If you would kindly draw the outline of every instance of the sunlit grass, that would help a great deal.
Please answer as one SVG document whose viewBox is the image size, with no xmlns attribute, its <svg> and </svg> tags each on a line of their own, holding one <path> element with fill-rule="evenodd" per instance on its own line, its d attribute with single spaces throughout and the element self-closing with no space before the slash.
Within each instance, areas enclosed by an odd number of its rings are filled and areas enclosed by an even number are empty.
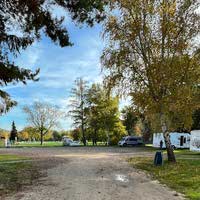
<svg viewBox="0 0 200 200">
<path fill-rule="evenodd" d="M 165 159 L 163 166 L 154 166 L 153 162 L 153 158 L 141 157 L 132 158 L 129 160 L 132 166 L 146 171 L 151 174 L 153 178 L 159 180 L 161 184 L 162 183 L 165 184 L 178 192 L 185 194 L 189 199 L 194 200 L 199 200 L 200 198 L 200 157 L 199 153 L 191 152 L 188 151 L 190 150 L 177 150 L 179 151 L 175 151 L 177 159 L 177 163 L 176 164 L 172 164 L 168 163 Z"/>
<path fill-rule="evenodd" d="M 51 141 L 44 141 L 42 146 L 41 146 L 40 141 L 37 141 L 33 142 L 18 142 L 14 145 L 12 147 L 59 147 L 63 146 L 63 143 L 58 141 L 59 142 L 55 141 L 57 142 Z"/>
<path fill-rule="evenodd" d="M 24 160 L 28 159 L 28 158 L 20 156 L 14 155 L 7 155 L 9 154 L 1 155 L 0 153 L 0 163 L 3 162 L 13 161 L 20 160 Z"/>
</svg>

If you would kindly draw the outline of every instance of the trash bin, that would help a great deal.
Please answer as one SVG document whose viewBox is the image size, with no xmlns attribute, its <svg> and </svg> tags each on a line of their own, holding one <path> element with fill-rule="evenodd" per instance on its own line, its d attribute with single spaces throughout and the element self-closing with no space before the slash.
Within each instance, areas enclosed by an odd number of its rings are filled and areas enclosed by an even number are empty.
<svg viewBox="0 0 200 200">
<path fill-rule="evenodd" d="M 163 163 L 163 156 L 161 151 L 157 151 L 155 155 L 154 161 L 154 165 L 159 166 L 157 165 L 162 165 Z"/>
</svg>

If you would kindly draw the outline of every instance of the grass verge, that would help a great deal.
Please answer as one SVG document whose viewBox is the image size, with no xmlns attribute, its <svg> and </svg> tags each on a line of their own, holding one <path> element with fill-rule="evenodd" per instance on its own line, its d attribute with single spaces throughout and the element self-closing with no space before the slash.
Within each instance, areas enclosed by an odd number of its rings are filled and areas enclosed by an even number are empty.
<svg viewBox="0 0 200 200">
<path fill-rule="evenodd" d="M 42 147 L 39 141 L 35 141 L 37 142 L 19 142 L 12 146 L 13 147 L 20 147 L 18 148 L 23 147 L 39 147 L 43 148 L 48 147 L 61 147 L 63 146 L 62 142 L 47 141 L 43 142 L 43 143 Z"/>
<path fill-rule="evenodd" d="M 197 154 L 195 153 L 191 155 L 196 156 L 196 159 L 188 159 L 188 156 L 187 157 L 186 159 L 182 158 L 185 153 L 188 154 L 186 155 L 191 154 L 184 151 L 184 154 L 178 153 L 177 158 L 177 163 L 175 164 L 171 164 L 166 161 L 165 161 L 163 166 L 154 166 L 152 158 L 142 157 L 131 158 L 129 161 L 133 167 L 135 167 L 146 171 L 155 179 L 159 180 L 161 184 L 165 184 L 176 191 L 181 193 L 183 194 L 188 198 L 192 200 L 199 200 L 200 198 L 200 158 L 198 152 Z"/>
<path fill-rule="evenodd" d="M 2 162 L 17 161 L 22 160 L 26 160 L 29 158 L 25 157 L 14 155 L 7 154 L 3 155 L 0 154 L 0 163 Z"/>
<path fill-rule="evenodd" d="M 15 162 L 7 163 L 5 162 L 14 161 L 23 161 L 28 158 L 25 158 L 20 156 L 10 155 L 0 155 L 0 198 L 6 195 L 11 194 L 23 189 L 23 187 L 27 186 L 32 184 L 35 179 L 40 176 L 39 172 L 38 172 L 37 168 L 34 167 L 31 162 Z"/>
</svg>

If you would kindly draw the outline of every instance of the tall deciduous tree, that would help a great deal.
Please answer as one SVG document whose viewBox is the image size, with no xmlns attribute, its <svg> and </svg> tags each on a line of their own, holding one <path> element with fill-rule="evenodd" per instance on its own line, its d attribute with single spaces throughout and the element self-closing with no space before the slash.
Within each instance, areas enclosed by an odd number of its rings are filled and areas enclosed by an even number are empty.
<svg viewBox="0 0 200 200">
<path fill-rule="evenodd" d="M 113 97 L 107 94 L 106 90 L 101 85 L 97 84 L 93 84 L 87 93 L 88 113 L 88 118 L 87 116 L 88 121 L 88 125 L 91 130 L 92 128 L 93 134 L 92 133 L 93 142 L 95 143 L 97 142 L 98 136 L 98 132 L 100 129 L 104 131 L 106 133 L 107 143 L 109 146 L 111 137 L 113 134 L 115 127 L 119 126 L 119 127 L 123 129 L 124 127 L 121 123 L 119 117 L 119 109 L 118 104 L 119 106 L 119 101 L 118 97 Z M 115 133 L 116 139 L 118 134 L 115 130 Z"/>
<path fill-rule="evenodd" d="M 81 137 L 81 132 L 80 128 L 76 128 L 70 132 L 70 136 L 74 139 L 72 140 L 79 141 L 80 140 L 82 136 Z"/>
<path fill-rule="evenodd" d="M 40 137 L 41 145 L 43 144 L 43 139 L 46 134 L 53 128 L 59 125 L 59 120 L 62 116 L 62 112 L 56 107 L 46 103 L 35 102 L 32 106 L 26 106 L 23 108 L 24 112 L 28 115 L 27 119 L 32 126 L 40 133 Z"/>
<path fill-rule="evenodd" d="M 101 104 L 102 102 L 102 90 L 98 84 L 94 84 L 88 89 L 87 94 L 87 103 L 88 109 L 87 116 L 88 125 L 90 130 L 90 134 L 93 142 L 93 145 L 97 145 L 98 136 L 98 132 L 101 128 L 102 130 L 101 112 L 100 102 Z"/>
<path fill-rule="evenodd" d="M 70 103 L 71 110 L 69 112 L 74 121 L 74 125 L 75 127 L 79 127 L 81 130 L 82 136 L 82 140 L 85 146 L 86 146 L 86 139 L 85 132 L 87 121 L 87 102 L 86 98 L 87 92 L 87 82 L 82 79 L 84 78 L 77 78 L 75 81 L 75 85 L 73 89 L 72 87 L 72 99 Z"/>
<path fill-rule="evenodd" d="M 129 135 L 138 135 L 142 134 L 143 139 L 145 142 L 149 140 L 151 136 L 152 132 L 151 133 L 150 123 L 146 118 L 143 113 L 139 112 L 140 111 L 133 107 L 135 106 L 125 106 L 122 110 L 121 112 L 122 116 L 122 120 L 124 125 L 125 126 L 127 131 Z"/>
<path fill-rule="evenodd" d="M 20 131 L 18 135 L 18 141 L 28 141 L 29 137 L 29 133 L 25 131 Z"/>
<path fill-rule="evenodd" d="M 133 102 L 151 121 L 158 131 L 163 131 L 167 150 L 168 160 L 172 162 L 176 161 L 171 145 L 170 140 L 169 133 L 177 128 L 181 126 L 190 127 L 192 120 L 192 111 L 199 106 L 199 96 L 195 97 L 200 75 L 200 48 L 197 38 L 200 32 L 200 17 L 197 9 L 200 5 L 199 0 L 195 0 L 191 1 L 185 0 L 180 1 L 176 0 L 146 0 L 148 1 L 138 0 L 131 1 L 123 0 L 113 0 L 111 3 L 114 9 L 118 9 L 117 14 L 111 13 L 105 25 L 105 35 L 110 43 L 105 49 L 102 58 L 102 63 L 106 73 L 106 77 L 105 81 L 108 86 L 117 88 L 124 93 L 132 96 Z"/>
<path fill-rule="evenodd" d="M 24 130 L 20 131 L 22 132 L 28 133 L 28 140 L 33 141 L 39 141 L 40 139 L 40 134 L 39 134 L 37 129 L 33 127 L 29 126 L 22 129 Z M 20 138 L 20 133 L 19 136 Z"/>
<path fill-rule="evenodd" d="M 127 136 L 127 133 L 126 128 L 120 120 L 118 120 L 114 125 L 112 132 L 111 139 L 110 141 L 111 145 L 117 145 L 120 140 L 125 136 Z"/>
<path fill-rule="evenodd" d="M 61 141 L 62 139 L 62 134 L 61 136 L 60 132 L 56 131 L 55 129 L 52 133 L 52 139 L 55 141 Z"/>
<path fill-rule="evenodd" d="M 121 112 L 122 113 L 123 123 L 126 128 L 127 131 L 129 135 L 133 135 L 134 133 L 135 126 L 138 120 L 138 117 L 135 112 L 132 106 L 127 106 L 123 108 Z"/>
<path fill-rule="evenodd" d="M 60 8 L 66 11 L 76 23 L 85 23 L 91 26 L 96 22 L 99 22 L 104 19 L 104 6 L 106 2 L 101 0 L 93 0 L 95 1 L 87 0 L 1 0 L 0 3 L 0 86 L 5 86 L 10 83 L 23 82 L 24 84 L 28 80 L 37 80 L 36 76 L 40 70 L 33 72 L 15 65 L 11 59 L 14 55 L 15 58 L 19 54 L 21 50 L 24 50 L 36 40 L 40 39 L 42 34 L 44 34 L 50 38 L 54 42 L 62 47 L 67 46 L 71 46 L 72 44 L 69 39 L 68 30 L 63 26 L 64 17 L 55 17 L 54 11 Z M 11 100 L 9 94 L 4 91 L 0 90 L 0 115 L 8 111 L 12 106 L 17 105 L 15 101 Z"/>
</svg>

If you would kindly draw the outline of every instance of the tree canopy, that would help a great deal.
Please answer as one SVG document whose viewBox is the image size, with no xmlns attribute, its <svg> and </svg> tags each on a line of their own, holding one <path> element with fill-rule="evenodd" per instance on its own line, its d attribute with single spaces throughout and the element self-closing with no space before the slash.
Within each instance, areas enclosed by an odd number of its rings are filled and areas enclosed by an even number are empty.
<svg viewBox="0 0 200 200">
<path fill-rule="evenodd" d="M 119 115 L 120 117 L 119 110 L 119 97 L 115 96 L 108 95 L 106 90 L 99 84 L 93 84 L 89 89 L 87 93 L 87 101 L 88 107 L 87 118 L 88 126 L 91 130 L 91 136 L 94 143 L 96 144 L 97 139 L 101 137 L 105 134 L 104 138 L 106 138 L 108 146 L 111 142 L 111 144 L 117 144 L 117 143 L 122 136 L 126 135 L 126 131 L 125 128 L 120 120 Z"/>
<path fill-rule="evenodd" d="M 75 86 L 72 90 L 72 100 L 70 105 L 71 109 L 69 113 L 73 119 L 73 124 L 76 128 L 71 134 L 74 139 L 81 139 L 85 145 L 84 141 L 88 140 L 92 140 L 93 145 L 97 145 L 97 141 L 105 142 L 109 145 L 110 144 L 115 144 L 126 134 L 126 130 L 120 119 L 119 108 L 119 97 L 115 96 L 108 95 L 107 92 L 103 86 L 99 84 L 92 84 L 90 87 L 82 78 L 78 78 L 75 83 Z"/>
<path fill-rule="evenodd" d="M 200 16 L 197 10 L 200 4 L 199 0 L 190 1 L 184 0 L 180 1 L 174 0 L 159 0 L 147 1 L 137 0 L 133 1 L 119 0 L 112 0 L 112 9 L 118 9 L 120 12 L 111 12 L 105 24 L 105 34 L 108 44 L 104 51 L 102 58 L 102 64 L 106 75 L 105 82 L 108 87 L 115 88 L 122 93 L 131 96 L 134 104 L 145 116 L 149 118 L 157 131 L 163 131 L 168 152 L 168 160 L 174 162 L 175 158 L 170 143 L 169 132 L 181 126 L 191 126 L 192 113 L 195 107 L 199 107 L 199 96 L 196 96 L 197 87 L 199 83 L 200 71 L 200 47 L 197 38 L 200 32 Z"/>
<path fill-rule="evenodd" d="M 125 106 L 122 110 L 121 112 L 122 114 L 123 125 L 124 124 L 129 135 L 133 135 L 134 133 L 135 126 L 137 122 L 139 117 L 136 114 L 132 106 Z"/>
</svg>

